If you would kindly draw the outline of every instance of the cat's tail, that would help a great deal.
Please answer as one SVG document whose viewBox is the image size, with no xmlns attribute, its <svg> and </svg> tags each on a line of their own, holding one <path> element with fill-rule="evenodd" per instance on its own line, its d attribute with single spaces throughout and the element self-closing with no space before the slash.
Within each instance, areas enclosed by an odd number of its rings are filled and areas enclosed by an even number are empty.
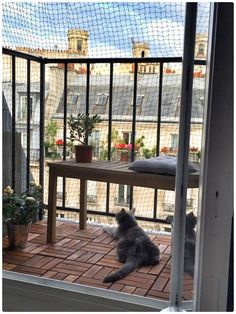
<svg viewBox="0 0 236 314">
<path fill-rule="evenodd" d="M 103 281 L 105 283 L 110 282 L 114 282 L 123 278 L 126 276 L 138 267 L 140 266 L 140 262 L 136 259 L 127 259 L 126 263 L 116 272 L 112 273 L 112 274 L 105 277 Z"/>
</svg>

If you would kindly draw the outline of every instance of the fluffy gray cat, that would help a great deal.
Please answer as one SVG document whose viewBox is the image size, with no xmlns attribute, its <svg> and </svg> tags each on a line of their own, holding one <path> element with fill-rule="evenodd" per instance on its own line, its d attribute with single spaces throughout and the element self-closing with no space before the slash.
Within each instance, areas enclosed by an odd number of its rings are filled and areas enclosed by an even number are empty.
<svg viewBox="0 0 236 314">
<path fill-rule="evenodd" d="M 196 235 L 195 228 L 197 221 L 197 219 L 193 212 L 190 212 L 190 213 L 186 215 L 186 219 L 185 246 L 184 267 L 184 271 L 192 277 L 194 276 L 194 271 L 195 253 L 195 249 Z M 169 215 L 166 219 L 166 221 L 172 225 L 173 228 L 174 222 L 174 217 Z"/>
<path fill-rule="evenodd" d="M 135 208 L 127 211 L 122 207 L 121 211 L 116 214 L 116 220 L 118 224 L 118 228 L 107 227 L 103 229 L 115 239 L 118 240 L 117 246 L 117 250 L 118 260 L 124 264 L 119 270 L 109 275 L 104 278 L 103 282 L 114 282 L 123 278 L 137 268 L 143 265 L 155 265 L 159 263 L 160 259 L 160 252 L 158 247 L 151 241 L 149 237 L 144 231 L 137 223 L 134 216 Z"/>
</svg>

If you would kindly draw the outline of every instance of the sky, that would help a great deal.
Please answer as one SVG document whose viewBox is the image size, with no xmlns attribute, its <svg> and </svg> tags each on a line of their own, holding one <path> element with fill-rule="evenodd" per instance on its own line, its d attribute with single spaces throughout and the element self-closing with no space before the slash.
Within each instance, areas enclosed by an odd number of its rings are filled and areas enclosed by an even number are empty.
<svg viewBox="0 0 236 314">
<path fill-rule="evenodd" d="M 67 31 L 72 28 L 77 29 L 83 29 L 89 31 L 89 57 L 132 57 L 132 40 L 148 42 L 150 46 L 150 56 L 160 57 L 173 56 L 182 56 L 185 9 L 185 3 L 161 2 L 65 2 L 18 2 L 5 2 L 2 7 L 2 38 L 3 46 L 7 46 L 13 48 L 20 46 L 35 48 L 53 49 L 56 45 L 60 49 L 67 49 Z M 198 13 L 197 32 L 207 32 L 209 7 L 209 3 L 200 3 L 198 9 Z"/>
</svg>

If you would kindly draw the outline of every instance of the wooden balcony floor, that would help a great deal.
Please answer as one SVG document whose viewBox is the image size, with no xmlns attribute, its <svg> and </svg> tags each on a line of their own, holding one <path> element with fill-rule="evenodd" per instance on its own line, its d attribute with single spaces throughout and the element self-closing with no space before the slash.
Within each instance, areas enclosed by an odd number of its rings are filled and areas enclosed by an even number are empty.
<svg viewBox="0 0 236 314">
<path fill-rule="evenodd" d="M 114 283 L 103 283 L 103 278 L 108 274 L 119 268 L 122 264 L 116 260 L 116 242 L 98 226 L 89 225 L 85 231 L 79 231 L 79 224 L 57 221 L 56 238 L 56 244 L 46 244 L 46 220 L 44 220 L 32 225 L 26 248 L 12 251 L 5 251 L 3 257 L 3 269 L 11 271 L 60 280 L 68 282 L 107 289 L 152 298 L 165 300 L 169 299 L 170 282 L 171 258 L 170 254 L 171 250 L 170 241 L 170 237 L 165 235 L 155 235 L 151 234 L 150 237 L 159 247 L 161 254 L 161 260 L 159 265 L 141 267 L 124 278 Z M 185 273 L 184 277 L 183 294 L 183 300 L 192 300 L 193 296 L 193 279 Z M 3 247 L 7 247 L 8 241 L 6 236 L 3 242 Z"/>
</svg>

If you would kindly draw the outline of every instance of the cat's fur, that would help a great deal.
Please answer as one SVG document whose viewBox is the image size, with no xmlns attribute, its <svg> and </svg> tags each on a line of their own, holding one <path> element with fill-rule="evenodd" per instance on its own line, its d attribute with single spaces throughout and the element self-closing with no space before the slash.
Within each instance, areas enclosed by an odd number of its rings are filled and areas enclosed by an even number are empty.
<svg viewBox="0 0 236 314">
<path fill-rule="evenodd" d="M 141 227 L 139 227 L 134 217 L 135 208 L 128 211 L 126 211 L 123 207 L 120 212 L 117 213 L 116 218 L 118 224 L 118 228 L 108 227 L 103 229 L 110 234 L 113 238 L 118 240 L 117 246 L 117 250 L 118 260 L 124 264 L 119 270 L 109 275 L 104 278 L 103 282 L 114 282 L 123 278 L 137 268 L 143 265 L 155 265 L 159 263 L 160 259 L 160 252 L 158 247 L 151 241 L 149 237 L 144 231 Z"/>
<path fill-rule="evenodd" d="M 184 267 L 184 271 L 192 277 L 193 277 L 194 273 L 195 252 L 196 233 L 194 228 L 195 228 L 197 221 L 197 219 L 193 212 L 190 212 L 190 213 L 186 215 L 186 226 L 185 231 L 186 229 L 185 236 L 185 246 Z M 173 216 L 168 216 L 165 220 L 173 226 L 174 222 L 174 220 Z"/>
</svg>

